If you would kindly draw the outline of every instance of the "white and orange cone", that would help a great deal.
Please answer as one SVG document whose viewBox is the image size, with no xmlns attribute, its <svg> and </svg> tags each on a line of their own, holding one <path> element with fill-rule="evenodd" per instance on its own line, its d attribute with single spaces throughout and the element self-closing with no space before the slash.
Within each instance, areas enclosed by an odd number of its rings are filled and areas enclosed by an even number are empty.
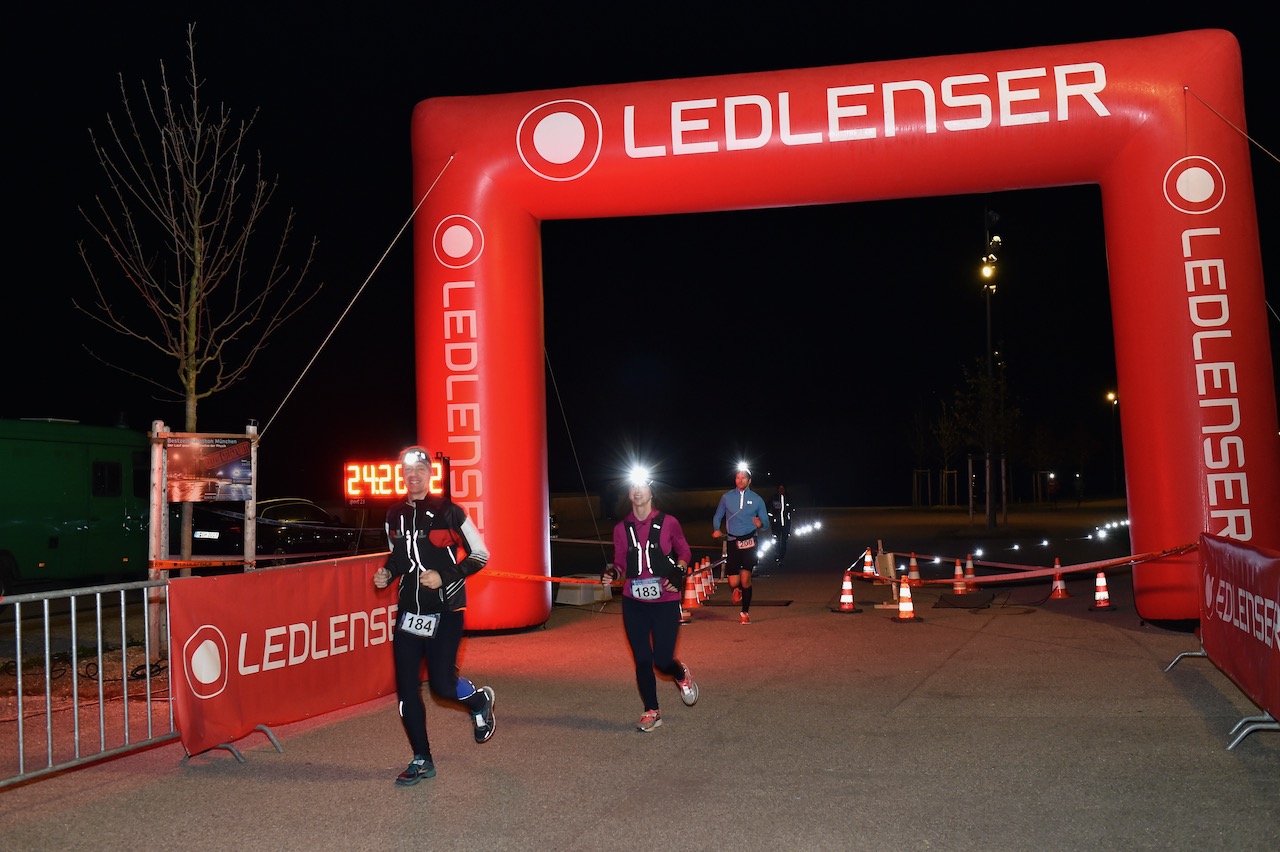
<svg viewBox="0 0 1280 852">
<path fill-rule="evenodd" d="M 912 622 L 921 621 L 922 619 L 915 615 L 910 585 L 905 579 L 900 585 L 900 587 L 897 616 L 893 620 L 895 623 L 900 622 Z"/>
<path fill-rule="evenodd" d="M 908 575 L 905 581 L 905 584 L 912 587 L 920 587 L 922 582 L 915 554 L 913 551 L 909 561 Z"/>
<path fill-rule="evenodd" d="M 1048 599 L 1064 599 L 1072 597 L 1067 590 L 1061 573 L 1055 573 L 1050 594 Z M 1055 571 L 1060 568 L 1060 560 L 1055 557 L 1054 564 Z"/>
<path fill-rule="evenodd" d="M 692 619 L 691 610 L 701 606 L 698 596 L 696 580 L 692 571 L 686 576 L 681 606 L 681 612 L 680 623 L 684 624 L 689 623 Z"/>
<path fill-rule="evenodd" d="M 863 579 L 874 579 L 876 575 L 875 569 L 873 563 L 873 559 L 870 547 L 867 547 L 863 559 Z"/>
<path fill-rule="evenodd" d="M 1113 609 L 1110 599 L 1104 572 L 1100 571 L 1096 574 L 1095 585 L 1095 602 L 1091 610 L 1109 610 Z"/>
<path fill-rule="evenodd" d="M 972 554 L 967 554 L 965 570 L 964 574 L 969 591 L 978 591 L 978 586 L 975 571 L 973 563 Z"/>
<path fill-rule="evenodd" d="M 965 581 L 962 567 L 959 559 L 956 558 L 953 579 L 953 594 L 966 594 L 970 591 Z"/>
<path fill-rule="evenodd" d="M 857 609 L 853 591 L 852 580 L 852 566 L 844 570 L 840 595 L 838 608 L 832 611 L 843 613 L 857 613 L 862 611 Z"/>
<path fill-rule="evenodd" d="M 714 585 L 709 568 L 706 566 L 705 561 L 697 563 L 695 574 L 699 602 L 707 600 L 714 592 Z"/>
</svg>

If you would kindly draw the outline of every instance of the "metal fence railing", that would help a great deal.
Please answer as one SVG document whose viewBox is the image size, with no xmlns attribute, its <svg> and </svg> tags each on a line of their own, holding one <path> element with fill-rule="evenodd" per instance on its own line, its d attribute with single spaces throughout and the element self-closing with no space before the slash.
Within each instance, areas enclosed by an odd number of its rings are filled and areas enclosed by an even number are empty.
<svg viewBox="0 0 1280 852">
<path fill-rule="evenodd" d="M 167 598 L 164 581 L 147 581 L 0 597 L 0 788 L 2 788 L 178 738 L 171 700 L 171 673 L 167 658 Z"/>
</svg>

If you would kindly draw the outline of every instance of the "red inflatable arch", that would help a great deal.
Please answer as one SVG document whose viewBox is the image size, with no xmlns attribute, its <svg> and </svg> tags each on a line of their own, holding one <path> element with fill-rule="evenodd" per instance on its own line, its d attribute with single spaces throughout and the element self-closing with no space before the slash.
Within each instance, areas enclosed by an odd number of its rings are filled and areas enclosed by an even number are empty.
<svg viewBox="0 0 1280 852">
<path fill-rule="evenodd" d="M 1198 31 L 1147 38 L 820 68 L 477 97 L 431 99 L 417 104 L 412 121 L 415 199 L 426 199 L 415 221 L 415 266 L 419 433 L 423 443 L 452 457 L 453 493 L 483 531 L 501 571 L 549 577 L 548 501 L 540 236 L 542 220 L 705 212 L 1095 184 L 1100 185 L 1109 262 L 1119 392 L 1126 402 L 1122 436 L 1134 552 L 1162 551 L 1195 542 L 1203 531 L 1280 549 L 1280 440 L 1245 123 L 1239 45 L 1227 31 Z M 1133 568 L 1138 613 L 1156 621 L 1198 618 L 1199 556 L 1194 551 Z M 466 626 L 473 629 L 519 628 L 544 623 L 551 610 L 551 584 L 480 577 L 473 581 Z"/>
</svg>

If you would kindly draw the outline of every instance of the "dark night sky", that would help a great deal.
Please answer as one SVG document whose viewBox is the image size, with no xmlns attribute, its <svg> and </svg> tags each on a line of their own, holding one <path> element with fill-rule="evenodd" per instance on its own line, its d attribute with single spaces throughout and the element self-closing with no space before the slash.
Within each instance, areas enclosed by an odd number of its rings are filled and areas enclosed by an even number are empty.
<svg viewBox="0 0 1280 852">
<path fill-rule="evenodd" d="M 1280 150 L 1272 27 L 1259 12 L 1222 12 L 1223 4 L 1174 3 L 1117 21 L 1095 14 L 1033 16 L 1026 5 L 984 4 L 932 16 L 907 5 L 876 10 L 850 3 L 790 3 L 768 14 L 733 4 L 682 9 L 678 22 L 649 16 L 621 22 L 622 11 L 593 4 L 555 4 L 515 15 L 466 4 L 417 4 L 409 11 L 369 11 L 332 3 L 177 3 L 144 13 L 127 6 L 38 10 L 27 30 L 12 28 L 7 54 L 17 239 L 4 309 L 2 417 L 47 416 L 148 427 L 155 418 L 180 428 L 183 408 L 89 357 L 85 344 L 137 366 L 142 352 L 103 332 L 70 306 L 89 291 L 74 245 L 90 235 L 76 210 L 104 188 L 86 131 L 105 131 L 107 113 L 120 114 L 119 73 L 137 98 L 139 80 L 155 85 L 162 59 L 175 77 L 185 58 L 185 24 L 197 22 L 197 62 L 209 104 L 225 103 L 238 118 L 260 109 L 250 140 L 281 183 L 272 210 L 297 209 L 297 247 L 313 234 L 320 242 L 311 280 L 324 288 L 239 387 L 200 404 L 201 431 L 240 431 L 251 417 L 264 426 L 259 494 L 336 499 L 342 460 L 357 455 L 388 456 L 415 438 L 413 389 L 389 378 L 412 358 L 406 318 L 412 299 L 410 235 L 392 244 L 412 210 L 408 124 L 413 105 L 426 98 L 842 64 L 1149 35 L 1208 27 L 1230 29 L 1242 43 L 1250 133 L 1268 151 Z M 658 466 L 670 485 L 728 487 L 732 461 L 744 454 L 779 481 L 808 483 L 823 502 L 885 506 L 910 499 L 913 424 L 921 414 L 932 417 L 985 347 L 985 309 L 973 270 L 984 245 L 984 204 L 1000 214 L 1002 285 L 992 304 L 994 335 L 1027 418 L 1060 435 L 1091 435 L 1090 477 L 1109 478 L 1110 411 L 1102 397 L 1115 381 L 1102 222 L 1096 186 L 957 197 L 676 217 L 544 223 L 550 481 L 554 492 L 598 485 L 635 451 Z M 1280 164 L 1254 147 L 1254 175 L 1270 304 L 1279 305 Z M 721 422 L 726 392 L 711 357 L 725 346 L 749 346 L 763 365 L 750 423 Z M 679 306 L 660 334 L 618 334 L 641 292 L 669 294 Z M 756 307 L 747 323 L 725 313 L 721 284 L 743 287 Z M 657 390 L 659 414 L 636 419 L 631 402 L 636 378 Z M 293 386 L 368 277 L 369 283 L 293 392 Z M 1280 328 L 1270 323 L 1274 352 Z"/>
</svg>

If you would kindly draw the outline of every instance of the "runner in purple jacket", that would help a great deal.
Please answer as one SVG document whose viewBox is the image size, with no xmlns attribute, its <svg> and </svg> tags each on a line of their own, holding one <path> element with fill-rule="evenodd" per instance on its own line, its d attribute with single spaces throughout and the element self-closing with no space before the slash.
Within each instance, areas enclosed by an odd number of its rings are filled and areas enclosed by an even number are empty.
<svg viewBox="0 0 1280 852">
<path fill-rule="evenodd" d="M 614 528 L 614 562 L 605 568 L 601 581 L 609 585 L 621 576 L 623 624 L 635 663 L 636 681 L 645 709 L 636 727 L 640 732 L 649 732 L 662 724 L 655 670 L 674 679 L 684 705 L 692 706 L 698 699 L 698 687 L 686 666 L 675 657 L 684 581 L 691 557 L 691 550 L 677 518 L 654 509 L 652 485 L 646 470 L 636 469 L 628 495 L 632 509 Z"/>
</svg>

